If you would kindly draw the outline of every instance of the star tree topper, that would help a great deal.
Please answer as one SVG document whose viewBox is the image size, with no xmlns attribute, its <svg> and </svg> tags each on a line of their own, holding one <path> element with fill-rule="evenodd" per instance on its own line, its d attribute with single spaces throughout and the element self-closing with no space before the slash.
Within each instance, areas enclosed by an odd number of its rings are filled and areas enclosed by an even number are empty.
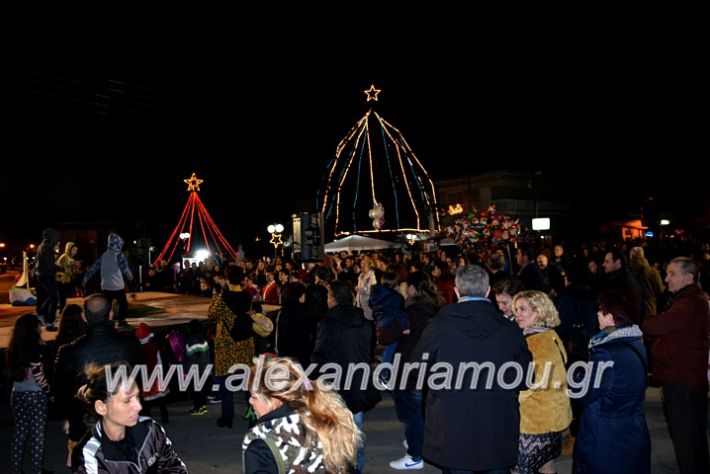
<svg viewBox="0 0 710 474">
<path fill-rule="evenodd" d="M 199 179 L 197 178 L 195 173 L 193 172 L 191 177 L 189 179 L 185 179 L 184 182 L 189 185 L 188 186 L 187 192 L 196 191 L 200 191 L 200 187 L 198 186 L 205 180 Z"/>
<path fill-rule="evenodd" d="M 370 100 L 378 101 L 378 95 L 381 91 L 380 89 L 376 89 L 373 83 L 371 86 L 369 90 L 364 90 L 367 96 L 367 102 L 372 101 Z"/>
</svg>

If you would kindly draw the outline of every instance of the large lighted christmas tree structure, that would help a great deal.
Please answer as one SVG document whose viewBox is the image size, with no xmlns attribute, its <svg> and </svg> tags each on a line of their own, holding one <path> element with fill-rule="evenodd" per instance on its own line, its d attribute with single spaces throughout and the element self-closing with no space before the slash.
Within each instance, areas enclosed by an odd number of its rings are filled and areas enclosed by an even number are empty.
<svg viewBox="0 0 710 474">
<path fill-rule="evenodd" d="M 204 180 L 197 178 L 194 172 L 192 176 L 184 181 L 188 186 L 187 190 L 190 194 L 177 225 L 174 229 L 166 244 L 154 262 L 162 260 L 172 261 L 174 255 L 177 249 L 181 247 L 185 255 L 191 255 L 193 239 L 201 242 L 209 254 L 228 254 L 235 258 L 237 253 L 228 242 L 215 223 L 199 197 L 200 185 Z"/>
<path fill-rule="evenodd" d="M 328 165 L 323 189 L 318 197 L 319 207 L 329 228 L 334 228 L 335 235 L 362 234 L 384 232 L 394 233 L 413 232 L 435 232 L 440 230 L 434 183 L 400 131 L 371 108 L 357 123 L 337 147 L 335 157 Z M 376 102 L 381 91 L 373 85 L 365 91 L 368 101 Z"/>
</svg>

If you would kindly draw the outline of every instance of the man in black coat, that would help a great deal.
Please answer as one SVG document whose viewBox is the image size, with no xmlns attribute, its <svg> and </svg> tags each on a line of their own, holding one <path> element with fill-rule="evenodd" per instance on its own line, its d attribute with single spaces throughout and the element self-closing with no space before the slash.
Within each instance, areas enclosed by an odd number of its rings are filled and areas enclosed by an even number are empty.
<svg viewBox="0 0 710 474">
<path fill-rule="evenodd" d="M 71 401 L 79 388 L 88 381 L 83 371 L 88 364 L 110 364 L 118 362 L 125 362 L 132 366 L 143 362 L 143 354 L 139 341 L 134 337 L 116 332 L 113 324 L 111 307 L 108 301 L 102 294 L 96 293 L 85 298 L 82 315 L 88 323 L 86 334 L 69 343 L 62 346 L 58 350 L 54 368 L 54 388 L 59 410 L 68 422 L 66 428 L 74 433 L 85 432 L 88 428 L 81 422 L 83 413 L 77 413 L 77 405 Z"/>
<path fill-rule="evenodd" d="M 517 461 L 520 420 L 518 394 L 532 359 L 522 333 L 514 323 L 502 318 L 487 296 L 490 290 L 488 274 L 480 267 L 473 264 L 458 270 L 455 282 L 459 299 L 457 303 L 445 306 L 428 326 L 415 350 L 411 360 L 422 361 L 429 367 L 439 362 L 439 367 L 427 374 L 423 457 L 428 461 L 441 467 L 444 473 L 465 473 L 469 472 L 508 473 Z"/>
<path fill-rule="evenodd" d="M 330 284 L 327 297 L 329 309 L 318 324 L 317 335 L 311 361 L 319 366 L 319 371 L 325 363 L 336 363 L 341 369 L 339 393 L 352 413 L 358 426 L 362 426 L 364 412 L 373 407 L 380 398 L 380 394 L 373 388 L 369 370 L 364 375 L 362 369 L 353 370 L 352 380 L 345 386 L 348 370 L 356 364 L 367 365 L 368 369 L 373 357 L 373 329 L 372 322 L 366 319 L 362 309 L 354 306 L 354 293 L 351 283 L 338 279 Z M 364 449 L 361 449 L 358 453 L 357 471 L 362 472 L 364 465 Z M 367 389 L 361 390 L 361 384 L 363 376 L 368 376 Z M 323 374 L 332 374 L 331 370 L 324 370 Z"/>
</svg>

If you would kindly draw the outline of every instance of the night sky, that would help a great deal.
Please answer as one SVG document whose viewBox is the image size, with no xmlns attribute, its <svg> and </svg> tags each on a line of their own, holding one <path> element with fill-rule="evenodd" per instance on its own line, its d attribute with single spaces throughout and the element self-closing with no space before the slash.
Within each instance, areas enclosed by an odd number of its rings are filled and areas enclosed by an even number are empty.
<svg viewBox="0 0 710 474">
<path fill-rule="evenodd" d="M 7 46 L 0 50 L 0 152 L 3 212 L 0 240 L 37 239 L 43 228 L 64 222 L 115 221 L 128 239 L 147 233 L 160 247 L 176 222 L 188 195 L 183 181 L 194 171 L 203 180 L 201 197 L 215 220 L 233 244 L 249 242 L 271 222 L 287 223 L 297 201 L 313 202 L 327 164 L 334 155 L 336 145 L 368 109 L 363 92 L 373 81 L 382 91 L 375 109 L 402 132 L 433 178 L 503 169 L 562 176 L 574 211 L 582 220 L 637 213 L 644 198 L 652 194 L 662 207 L 691 218 L 702 212 L 707 192 L 701 172 L 684 176 L 680 164 L 707 157 L 696 145 L 701 127 L 689 112 L 695 99 L 682 67 L 672 67 L 662 56 L 609 59 L 601 56 L 527 61 L 496 67 L 471 60 L 459 66 L 437 63 L 399 63 L 382 68 L 356 60 L 335 66 L 294 57 L 243 55 L 225 48 L 204 48 L 187 52 L 176 44 L 100 47 L 83 42 L 73 46 L 46 44 L 36 50 Z M 666 164 L 651 166 L 652 159 Z"/>
</svg>

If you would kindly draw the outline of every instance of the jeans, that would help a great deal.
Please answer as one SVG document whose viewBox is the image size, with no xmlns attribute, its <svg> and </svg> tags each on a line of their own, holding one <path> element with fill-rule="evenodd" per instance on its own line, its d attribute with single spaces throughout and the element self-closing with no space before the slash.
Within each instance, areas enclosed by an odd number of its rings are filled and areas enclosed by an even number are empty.
<svg viewBox="0 0 710 474">
<path fill-rule="evenodd" d="M 362 428 L 364 421 L 364 412 L 353 413 L 353 416 L 356 426 L 362 431 L 363 435 L 363 445 L 358 449 L 356 463 L 356 473 L 364 473 L 365 455 L 365 445 L 364 432 Z"/>
<path fill-rule="evenodd" d="M 394 357 L 398 344 L 397 342 L 386 345 L 384 348 L 382 363 L 392 363 L 394 358 Z M 389 381 L 391 377 L 391 370 L 387 369 L 381 371 L 381 376 L 385 381 Z"/>
<path fill-rule="evenodd" d="M 422 394 L 421 390 L 394 390 L 392 394 L 398 419 L 405 425 L 405 436 L 408 446 L 408 453 L 416 462 L 422 458 L 423 443 L 424 423 L 422 412 Z"/>
</svg>

